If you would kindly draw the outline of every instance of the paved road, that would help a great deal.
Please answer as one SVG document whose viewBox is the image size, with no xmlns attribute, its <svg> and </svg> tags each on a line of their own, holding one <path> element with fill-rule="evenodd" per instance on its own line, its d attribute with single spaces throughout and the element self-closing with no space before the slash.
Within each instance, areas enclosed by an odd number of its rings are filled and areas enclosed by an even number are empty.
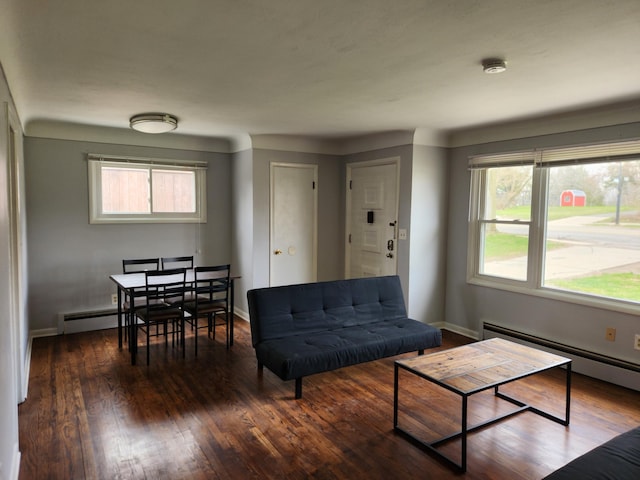
<svg viewBox="0 0 640 480">
<path fill-rule="evenodd" d="M 634 226 L 628 225 L 596 225 L 596 223 L 601 221 L 603 217 L 597 216 L 584 216 L 582 217 L 571 217 L 564 219 L 553 221 L 548 223 L 547 232 L 547 237 L 551 239 L 585 243 L 595 245 L 614 247 L 629 249 L 640 250 L 640 225 Z"/>
<path fill-rule="evenodd" d="M 547 252 L 547 261 L 545 267 L 545 276 L 547 280 L 585 275 L 587 269 L 591 272 L 599 272 L 608 270 L 627 271 L 640 274 L 640 226 L 593 225 L 603 219 L 598 216 L 580 216 L 549 222 L 547 238 L 568 244 L 566 248 L 553 249 Z M 492 273 L 514 278 L 522 277 L 526 269 L 526 256 L 491 262 L 490 268 Z M 499 225 L 499 232 L 521 234 L 527 230 L 517 226 L 512 227 Z"/>
</svg>

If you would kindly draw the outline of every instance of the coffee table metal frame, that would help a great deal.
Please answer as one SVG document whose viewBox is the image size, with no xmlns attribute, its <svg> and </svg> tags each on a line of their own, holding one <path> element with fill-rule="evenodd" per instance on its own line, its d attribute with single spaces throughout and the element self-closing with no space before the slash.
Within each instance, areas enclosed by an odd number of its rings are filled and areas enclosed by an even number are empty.
<svg viewBox="0 0 640 480">
<path fill-rule="evenodd" d="M 463 391 L 402 364 L 402 360 L 394 361 L 394 431 L 400 434 L 416 445 L 425 448 L 461 472 L 466 472 L 467 466 L 467 437 L 469 433 L 486 427 L 525 411 L 530 411 L 565 426 L 569 425 L 570 415 L 571 367 L 571 360 L 566 358 L 564 362 L 538 368 L 516 376 L 497 382 L 492 383 L 467 391 Z M 423 441 L 399 426 L 398 420 L 399 398 L 399 369 L 405 370 L 461 396 L 462 400 L 461 411 L 461 430 L 457 432 L 430 442 Z M 553 415 L 503 393 L 498 390 L 500 386 L 558 367 L 566 367 L 566 385 L 565 414 L 564 418 Z M 493 388 L 495 396 L 514 404 L 519 408 L 471 426 L 467 425 L 468 398 L 472 395 Z M 461 462 L 459 463 L 436 448 L 456 438 L 461 438 Z"/>
</svg>

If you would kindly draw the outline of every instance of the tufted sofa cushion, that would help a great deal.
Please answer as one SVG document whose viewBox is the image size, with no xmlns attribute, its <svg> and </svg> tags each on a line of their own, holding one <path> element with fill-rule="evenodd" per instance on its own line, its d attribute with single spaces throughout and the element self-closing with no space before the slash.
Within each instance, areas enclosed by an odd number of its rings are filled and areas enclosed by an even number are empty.
<svg viewBox="0 0 640 480">
<path fill-rule="evenodd" d="M 324 282 L 256 289 L 248 293 L 249 308 L 252 319 L 257 318 L 257 322 L 252 322 L 252 341 L 254 346 L 264 341 L 345 327 L 355 326 L 406 317 L 406 312 L 398 276 Z"/>
<path fill-rule="evenodd" d="M 380 358 L 437 346 L 441 344 L 441 334 L 440 330 L 407 317 L 400 281 L 398 276 L 364 278 L 256 289 L 247 292 L 251 322 L 252 341 L 258 361 L 284 380 L 288 380 Z"/>
</svg>

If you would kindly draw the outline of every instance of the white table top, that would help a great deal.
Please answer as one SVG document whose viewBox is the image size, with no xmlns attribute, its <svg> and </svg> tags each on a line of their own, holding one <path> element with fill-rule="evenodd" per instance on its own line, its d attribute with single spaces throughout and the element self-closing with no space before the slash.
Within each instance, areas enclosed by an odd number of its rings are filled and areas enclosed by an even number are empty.
<svg viewBox="0 0 640 480">
<path fill-rule="evenodd" d="M 144 287 L 145 285 L 145 272 L 140 272 L 138 273 L 129 273 L 125 274 L 123 273 L 110 275 L 109 278 L 117 284 L 121 288 L 126 290 L 128 289 Z M 186 271 L 186 282 L 193 282 L 195 277 L 193 268 Z M 207 272 L 208 278 L 215 277 L 217 272 Z M 230 278 L 232 281 L 241 277 L 237 275 L 231 275 Z M 218 275 L 223 278 L 226 274 L 221 270 Z"/>
</svg>

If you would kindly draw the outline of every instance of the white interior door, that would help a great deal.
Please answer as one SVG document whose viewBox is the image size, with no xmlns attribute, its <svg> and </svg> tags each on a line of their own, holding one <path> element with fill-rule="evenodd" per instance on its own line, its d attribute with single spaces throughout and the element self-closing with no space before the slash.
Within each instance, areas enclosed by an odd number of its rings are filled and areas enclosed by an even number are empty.
<svg viewBox="0 0 640 480">
<path fill-rule="evenodd" d="M 347 214 L 346 277 L 351 278 L 390 275 L 397 274 L 397 246 L 398 170 L 397 160 L 389 163 L 378 164 L 352 164 L 347 167 Z"/>
<path fill-rule="evenodd" d="M 270 210 L 271 214 L 270 243 L 270 285 L 273 286 L 313 282 L 317 281 L 317 262 L 316 258 L 317 240 L 317 165 L 271 163 L 271 201 Z"/>
</svg>

